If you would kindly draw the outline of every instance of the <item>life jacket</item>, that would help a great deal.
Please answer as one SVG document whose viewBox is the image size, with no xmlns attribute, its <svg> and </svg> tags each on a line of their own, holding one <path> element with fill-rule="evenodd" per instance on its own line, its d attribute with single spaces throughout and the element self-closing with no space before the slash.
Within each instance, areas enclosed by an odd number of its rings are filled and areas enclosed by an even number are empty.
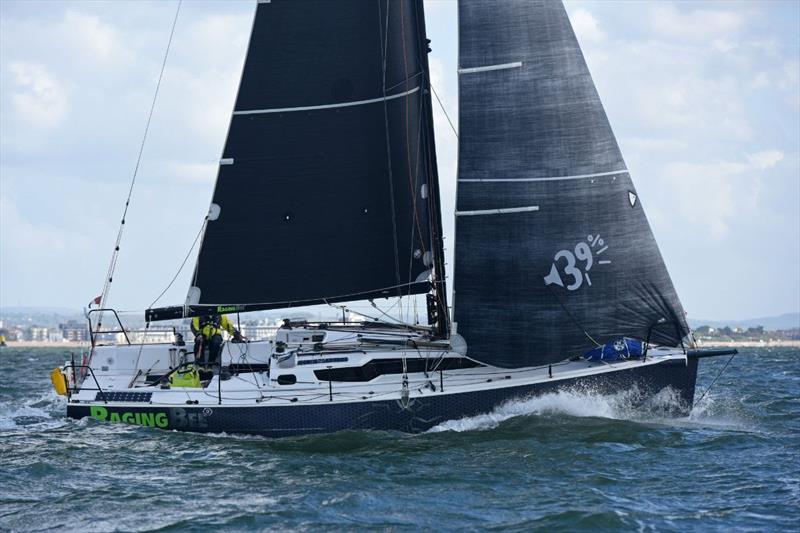
<svg viewBox="0 0 800 533">
<path fill-rule="evenodd" d="M 214 314 L 193 318 L 193 331 L 195 335 L 200 334 L 208 339 L 217 334 L 222 334 L 223 328 L 223 323 L 221 315 Z"/>
<path fill-rule="evenodd" d="M 213 314 L 199 317 L 200 328 L 201 330 L 208 326 L 212 326 L 213 328 L 218 329 L 221 327 L 221 315 Z"/>
</svg>

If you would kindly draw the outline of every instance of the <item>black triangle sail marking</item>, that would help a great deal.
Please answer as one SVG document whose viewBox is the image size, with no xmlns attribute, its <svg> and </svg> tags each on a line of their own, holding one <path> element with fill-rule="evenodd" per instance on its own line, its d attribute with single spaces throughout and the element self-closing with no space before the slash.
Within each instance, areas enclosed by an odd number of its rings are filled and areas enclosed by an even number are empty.
<svg viewBox="0 0 800 533">
<path fill-rule="evenodd" d="M 454 318 L 469 347 L 470 356 L 486 363 L 508 367 L 543 365 L 584 353 L 595 345 L 624 335 L 676 346 L 689 331 L 682 309 L 632 183 L 563 5 L 553 0 L 504 0 L 502 10 L 483 0 L 459 0 L 459 43 L 460 137 L 457 212 L 484 212 L 482 216 L 458 216 L 456 222 L 454 285 Z M 536 204 L 537 210 L 519 209 Z"/>
</svg>

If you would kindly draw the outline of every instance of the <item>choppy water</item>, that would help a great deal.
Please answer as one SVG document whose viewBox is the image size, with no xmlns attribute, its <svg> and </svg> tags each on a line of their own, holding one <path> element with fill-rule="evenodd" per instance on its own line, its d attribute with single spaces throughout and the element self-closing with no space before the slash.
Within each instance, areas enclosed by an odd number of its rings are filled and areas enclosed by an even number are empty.
<svg viewBox="0 0 800 533">
<path fill-rule="evenodd" d="M 143 428 L 64 419 L 64 402 L 51 391 L 47 372 L 66 357 L 58 350 L 1 349 L 0 362 L 0 530 L 187 530 L 384 529 L 401 530 L 436 529 L 704 531 L 798 531 L 800 508 L 800 349 L 743 349 L 706 399 L 687 418 L 671 419 L 625 407 L 626 395 L 601 397 L 564 393 L 509 404 L 488 415 L 446 423 L 421 436 L 378 432 L 346 432 L 333 435 L 273 440 L 254 437 L 185 434 Z M 701 361 L 700 391 L 712 380 L 726 361 Z"/>
</svg>

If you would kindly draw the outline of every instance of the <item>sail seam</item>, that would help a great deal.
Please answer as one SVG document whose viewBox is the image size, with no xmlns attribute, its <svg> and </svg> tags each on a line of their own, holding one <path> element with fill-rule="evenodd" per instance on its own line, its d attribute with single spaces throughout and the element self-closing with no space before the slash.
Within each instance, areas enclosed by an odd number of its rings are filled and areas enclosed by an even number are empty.
<svg viewBox="0 0 800 533">
<path fill-rule="evenodd" d="M 511 62 L 513 63 L 508 63 L 491 65 L 478 67 L 461 68 L 457 69 L 459 74 L 466 74 L 483 72 L 499 70 L 503 70 L 522 67 L 522 62 Z"/>
<path fill-rule="evenodd" d="M 531 206 L 511 208 L 504 208 L 480 210 L 456 211 L 456 216 L 473 216 L 478 215 L 501 214 L 509 213 L 530 212 L 538 211 L 540 206 L 536 205 L 535 206 Z"/>
<path fill-rule="evenodd" d="M 234 111 L 232 115 L 268 114 L 271 113 L 276 113 L 317 110 L 348 107 L 383 102 L 407 96 L 418 91 L 420 88 L 419 86 L 408 91 L 394 95 L 365 100 L 347 102 L 332 104 L 283 108 L 260 109 L 254 110 Z"/>
<path fill-rule="evenodd" d="M 479 178 L 469 179 L 459 179 L 458 182 L 519 182 L 542 181 L 554 181 L 563 180 L 584 179 L 598 177 L 610 176 L 619 174 L 628 173 L 627 169 L 607 172 L 569 176 L 532 178 L 499 178 L 483 179 Z"/>
</svg>

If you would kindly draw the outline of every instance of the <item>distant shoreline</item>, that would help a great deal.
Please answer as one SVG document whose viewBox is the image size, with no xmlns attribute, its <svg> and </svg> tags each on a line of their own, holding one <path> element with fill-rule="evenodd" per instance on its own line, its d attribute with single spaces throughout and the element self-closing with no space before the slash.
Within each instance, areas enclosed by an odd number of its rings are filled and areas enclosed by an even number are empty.
<svg viewBox="0 0 800 533">
<path fill-rule="evenodd" d="M 791 347 L 800 348 L 800 340 L 786 340 L 756 341 L 714 341 L 698 342 L 698 347 L 704 348 L 709 347 L 741 347 L 745 348 L 762 347 Z M 20 341 L 7 341 L 8 348 L 69 348 L 76 349 L 89 348 L 88 343 L 72 342 Z"/>
<path fill-rule="evenodd" d="M 7 347 L 12 348 L 71 348 L 75 349 L 80 348 L 89 348 L 89 344 L 87 343 L 63 341 L 59 342 L 45 341 L 6 341 Z"/>
<path fill-rule="evenodd" d="M 712 341 L 698 342 L 698 346 L 703 348 L 708 347 L 744 347 L 748 348 L 757 347 L 800 347 L 800 340 L 794 340 L 784 339 L 782 340 L 758 341 Z"/>
</svg>

